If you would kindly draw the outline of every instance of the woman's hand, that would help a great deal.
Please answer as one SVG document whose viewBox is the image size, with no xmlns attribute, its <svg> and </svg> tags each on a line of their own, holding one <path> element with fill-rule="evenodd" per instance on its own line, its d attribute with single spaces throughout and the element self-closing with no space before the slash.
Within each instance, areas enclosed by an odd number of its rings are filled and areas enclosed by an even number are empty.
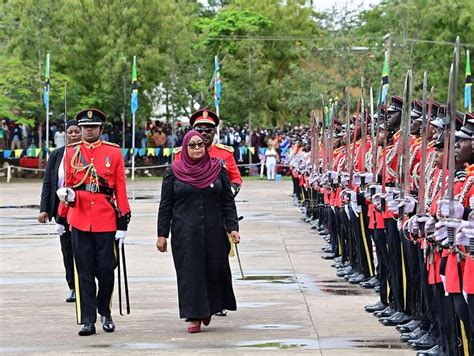
<svg viewBox="0 0 474 356">
<path fill-rule="evenodd" d="M 49 218 L 47 212 L 40 212 L 38 216 L 38 222 L 43 223 L 47 223 Z"/>
<path fill-rule="evenodd" d="M 157 239 L 156 246 L 158 250 L 158 251 L 163 252 L 161 253 L 167 252 L 167 241 L 165 237 L 163 236 L 159 236 Z"/>
<path fill-rule="evenodd" d="M 240 236 L 238 231 L 231 231 L 230 234 L 232 238 L 232 241 L 236 244 L 238 244 L 240 241 Z"/>
</svg>

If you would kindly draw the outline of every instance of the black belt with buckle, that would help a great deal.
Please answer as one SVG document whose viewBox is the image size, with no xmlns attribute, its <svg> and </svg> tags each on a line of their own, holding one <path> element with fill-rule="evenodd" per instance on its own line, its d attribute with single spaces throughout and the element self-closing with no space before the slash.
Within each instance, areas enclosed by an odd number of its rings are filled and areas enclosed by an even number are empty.
<svg viewBox="0 0 474 356">
<path fill-rule="evenodd" d="M 98 193 L 110 196 L 114 194 L 114 189 L 110 188 L 100 185 L 83 184 L 74 189 L 76 190 L 87 191 L 94 193 Z"/>
</svg>

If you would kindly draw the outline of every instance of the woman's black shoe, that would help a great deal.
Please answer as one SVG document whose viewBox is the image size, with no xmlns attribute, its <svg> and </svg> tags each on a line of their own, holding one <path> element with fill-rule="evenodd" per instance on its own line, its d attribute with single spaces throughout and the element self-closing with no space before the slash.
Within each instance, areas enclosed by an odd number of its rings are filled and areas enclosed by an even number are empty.
<svg viewBox="0 0 474 356">
<path fill-rule="evenodd" d="M 83 327 L 78 333 L 79 336 L 88 336 L 96 333 L 95 325 L 92 323 L 85 323 Z"/>
</svg>

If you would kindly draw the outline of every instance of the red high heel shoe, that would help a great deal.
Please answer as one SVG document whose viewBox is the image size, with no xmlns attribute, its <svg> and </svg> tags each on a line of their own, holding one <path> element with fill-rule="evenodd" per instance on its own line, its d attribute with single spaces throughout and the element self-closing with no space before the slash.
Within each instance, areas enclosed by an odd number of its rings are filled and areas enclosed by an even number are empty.
<svg viewBox="0 0 474 356">
<path fill-rule="evenodd" d="M 201 322 L 200 320 L 198 324 L 192 324 L 189 326 L 188 327 L 188 333 L 199 333 L 201 330 Z"/>
<path fill-rule="evenodd" d="M 211 321 L 211 317 L 205 319 L 203 319 L 202 322 L 205 326 L 208 326 L 209 325 Z"/>
</svg>

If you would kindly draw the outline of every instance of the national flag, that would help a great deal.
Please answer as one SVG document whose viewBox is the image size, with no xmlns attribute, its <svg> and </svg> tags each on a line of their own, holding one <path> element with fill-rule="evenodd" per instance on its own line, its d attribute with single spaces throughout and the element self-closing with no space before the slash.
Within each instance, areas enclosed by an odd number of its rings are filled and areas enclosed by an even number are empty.
<svg viewBox="0 0 474 356">
<path fill-rule="evenodd" d="M 466 60 L 465 85 L 464 106 L 467 110 L 471 110 L 472 100 L 471 94 L 472 80 L 470 62 L 470 54 L 469 50 L 466 50 Z"/>
<path fill-rule="evenodd" d="M 43 102 L 46 108 L 50 107 L 49 106 L 49 99 L 50 79 L 50 54 L 48 53 L 46 58 L 45 69 L 45 80 L 43 98 Z"/>
<path fill-rule="evenodd" d="M 132 114 L 135 114 L 138 108 L 138 84 L 137 75 L 136 60 L 136 56 L 133 57 L 132 76 L 132 83 L 131 104 L 131 110 Z"/>
<path fill-rule="evenodd" d="M 388 56 L 387 52 L 385 52 L 384 59 L 382 75 L 382 89 L 380 93 L 379 102 L 379 104 L 385 104 L 386 101 L 389 88 L 389 73 Z"/>
<path fill-rule="evenodd" d="M 214 105 L 216 109 L 218 108 L 221 97 L 221 81 L 219 67 L 219 62 L 217 54 L 215 57 L 214 84 Z"/>
<path fill-rule="evenodd" d="M 331 120 L 331 116 L 334 106 L 333 102 L 332 104 L 332 99 L 330 99 L 329 102 L 328 106 L 326 106 L 324 112 L 325 110 L 324 117 L 325 127 L 329 127 Z"/>
</svg>

